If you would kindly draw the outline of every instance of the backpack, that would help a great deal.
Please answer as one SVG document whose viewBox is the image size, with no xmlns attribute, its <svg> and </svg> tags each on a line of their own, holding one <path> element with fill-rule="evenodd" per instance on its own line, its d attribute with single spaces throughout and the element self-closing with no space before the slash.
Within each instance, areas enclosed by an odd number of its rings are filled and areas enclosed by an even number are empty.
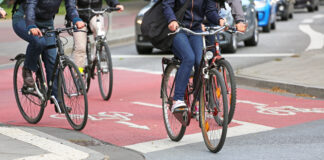
<svg viewBox="0 0 324 160">
<path fill-rule="evenodd" d="M 168 36 L 168 33 L 172 33 L 171 32 L 168 28 L 168 22 L 163 13 L 163 8 L 162 1 L 164 0 L 158 0 L 144 15 L 142 22 L 141 29 L 142 35 L 146 38 L 151 42 L 154 47 L 163 50 L 170 50 L 171 47 L 173 42 L 173 38 L 175 35 Z M 191 0 L 186 0 L 185 4 L 178 10 L 174 12 L 178 22 L 180 22 L 183 20 L 184 14 L 190 1 Z"/>
<path fill-rule="evenodd" d="M 25 1 L 23 0 L 15 0 L 12 10 L 12 15 L 14 15 L 14 14 L 18 9 L 17 10 L 18 6 L 19 5 L 23 2 Z"/>
</svg>

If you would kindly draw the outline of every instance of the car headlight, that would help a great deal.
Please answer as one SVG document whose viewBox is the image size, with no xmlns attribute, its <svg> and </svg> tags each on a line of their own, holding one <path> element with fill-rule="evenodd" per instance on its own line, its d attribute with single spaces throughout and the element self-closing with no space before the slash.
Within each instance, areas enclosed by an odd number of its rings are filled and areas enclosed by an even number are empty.
<svg viewBox="0 0 324 160">
<path fill-rule="evenodd" d="M 140 19 L 137 19 L 136 23 L 141 25 L 142 23 L 142 18 L 138 18 Z"/>
<path fill-rule="evenodd" d="M 285 7 L 282 5 L 280 6 L 279 7 L 279 11 L 284 11 Z"/>
<path fill-rule="evenodd" d="M 208 60 L 212 59 L 213 57 L 213 52 L 209 51 L 207 51 L 205 55 L 205 59 Z"/>
</svg>

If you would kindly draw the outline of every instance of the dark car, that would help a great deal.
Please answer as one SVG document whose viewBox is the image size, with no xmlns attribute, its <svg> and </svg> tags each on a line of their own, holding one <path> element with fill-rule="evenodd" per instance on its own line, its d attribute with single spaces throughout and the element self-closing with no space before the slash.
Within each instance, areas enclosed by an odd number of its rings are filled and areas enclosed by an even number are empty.
<svg viewBox="0 0 324 160">
<path fill-rule="evenodd" d="M 228 53 L 235 53 L 237 49 L 237 43 L 241 41 L 244 41 L 245 46 L 256 46 L 258 43 L 259 38 L 258 23 L 257 16 L 257 12 L 254 5 L 254 1 L 252 0 L 242 0 L 242 5 L 247 25 L 248 25 L 246 32 L 243 34 L 241 33 L 231 34 L 227 32 L 221 32 L 219 36 L 220 41 L 220 45 L 222 49 L 223 52 Z M 234 20 L 231 14 L 227 14 L 227 16 L 225 16 L 227 21 L 230 25 L 234 25 Z"/>
<path fill-rule="evenodd" d="M 285 21 L 289 19 L 289 18 L 293 18 L 294 6 L 295 0 L 278 0 L 277 5 L 277 16 L 281 17 L 282 18 L 280 19 Z"/>
<path fill-rule="evenodd" d="M 294 4 L 294 8 L 299 9 L 304 8 L 308 8 L 306 9 L 310 12 L 313 12 L 315 10 L 316 12 L 319 8 L 320 1 L 318 0 L 296 0 L 296 3 Z"/>
</svg>

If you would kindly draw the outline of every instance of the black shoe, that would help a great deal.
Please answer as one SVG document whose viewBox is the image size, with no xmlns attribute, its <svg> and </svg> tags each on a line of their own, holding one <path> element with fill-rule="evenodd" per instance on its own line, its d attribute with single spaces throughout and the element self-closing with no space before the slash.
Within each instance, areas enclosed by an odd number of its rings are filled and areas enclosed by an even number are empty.
<svg viewBox="0 0 324 160">
<path fill-rule="evenodd" d="M 31 70 L 27 69 L 28 68 L 23 67 L 22 71 L 22 75 L 24 80 L 24 85 L 28 87 L 34 88 L 34 82 L 35 84 L 33 77 L 32 78 L 32 74 Z"/>
<path fill-rule="evenodd" d="M 59 102 L 59 108 L 60 106 L 61 113 L 65 113 L 65 110 L 63 109 L 64 105 L 62 102 Z M 68 113 L 70 113 L 72 109 L 71 107 L 65 106 L 68 111 Z M 54 104 L 55 112 L 58 113 L 59 113 L 59 112 L 56 106 Z"/>
</svg>

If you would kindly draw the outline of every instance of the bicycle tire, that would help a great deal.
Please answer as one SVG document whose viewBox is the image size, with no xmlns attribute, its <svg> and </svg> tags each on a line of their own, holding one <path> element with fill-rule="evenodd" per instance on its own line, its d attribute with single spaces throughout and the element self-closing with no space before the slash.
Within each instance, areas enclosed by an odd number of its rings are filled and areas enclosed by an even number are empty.
<svg viewBox="0 0 324 160">
<path fill-rule="evenodd" d="M 166 130 L 169 137 L 172 141 L 180 141 L 183 137 L 185 133 L 186 129 L 186 126 L 184 125 L 179 121 L 178 121 L 171 111 L 172 103 L 173 99 L 173 95 L 170 94 L 175 91 L 173 86 L 172 88 L 172 84 L 174 87 L 174 82 L 176 73 L 178 69 L 176 65 L 171 64 L 170 66 L 169 64 L 165 70 L 161 86 L 161 95 L 162 103 L 163 117 Z"/>
<path fill-rule="evenodd" d="M 84 84 L 83 78 L 77 78 L 82 76 L 77 67 L 72 61 L 67 58 L 65 58 L 62 68 L 61 67 L 59 71 L 58 82 L 58 95 L 59 101 L 61 101 L 64 105 L 63 110 L 68 121 L 72 128 L 76 130 L 82 130 L 85 126 L 87 122 L 88 116 L 88 103 L 86 90 Z M 72 109 L 70 111 L 66 108 L 69 107 Z"/>
<path fill-rule="evenodd" d="M 101 50 L 99 50 L 99 55 L 97 55 L 98 57 L 97 69 L 98 81 L 101 95 L 103 99 L 107 101 L 108 100 L 110 99 L 112 93 L 113 83 L 113 76 L 112 63 L 111 54 L 108 46 L 107 43 L 104 42 L 103 41 Z M 106 62 L 107 68 L 108 69 L 104 69 L 102 65 L 102 64 Z M 107 79 L 108 82 L 106 83 L 104 78 L 104 74 Z M 104 86 L 107 84 L 108 84 L 108 86 Z M 104 49 L 104 53 L 103 51 L 102 49 Z M 103 60 L 105 61 L 102 61 Z"/>
<path fill-rule="evenodd" d="M 222 60 L 216 61 L 217 66 L 219 71 L 221 71 L 224 78 L 225 85 L 226 89 L 230 89 L 231 90 L 227 90 L 227 96 L 229 105 L 228 105 L 229 107 L 228 112 L 229 110 L 228 121 L 228 125 L 232 120 L 235 112 L 236 104 L 236 84 L 234 72 L 231 65 L 230 64 L 227 60 L 223 59 Z"/>
<path fill-rule="evenodd" d="M 41 119 L 43 115 L 44 111 L 45 102 L 41 102 L 43 101 L 38 97 L 33 95 L 34 94 L 22 93 L 24 92 L 23 85 L 23 80 L 22 73 L 23 63 L 25 59 L 24 57 L 20 57 L 16 62 L 15 64 L 13 81 L 14 85 L 14 90 L 16 102 L 20 112 L 25 120 L 29 123 L 34 124 L 38 123 Z M 39 76 L 33 76 L 39 89 L 44 88 L 40 86 L 43 84 L 43 83 Z"/>
<path fill-rule="evenodd" d="M 226 90 L 225 86 L 224 81 L 220 73 L 215 69 L 211 69 L 209 72 L 209 79 L 205 80 L 201 88 L 200 93 L 200 104 L 199 102 L 200 110 L 199 114 L 200 121 L 199 121 L 201 128 L 202 133 L 205 144 L 210 151 L 216 153 L 220 151 L 224 145 L 227 133 L 228 122 L 227 105 L 227 101 Z M 219 129 L 216 128 L 219 127 Z"/>
<path fill-rule="evenodd" d="M 85 68 L 84 77 L 86 90 L 88 94 L 89 89 L 90 89 L 92 70 L 90 65 L 92 65 L 91 52 L 91 43 L 89 39 L 89 37 L 87 37 L 86 53 L 87 59 L 86 57 L 87 62 L 87 66 Z"/>
</svg>

